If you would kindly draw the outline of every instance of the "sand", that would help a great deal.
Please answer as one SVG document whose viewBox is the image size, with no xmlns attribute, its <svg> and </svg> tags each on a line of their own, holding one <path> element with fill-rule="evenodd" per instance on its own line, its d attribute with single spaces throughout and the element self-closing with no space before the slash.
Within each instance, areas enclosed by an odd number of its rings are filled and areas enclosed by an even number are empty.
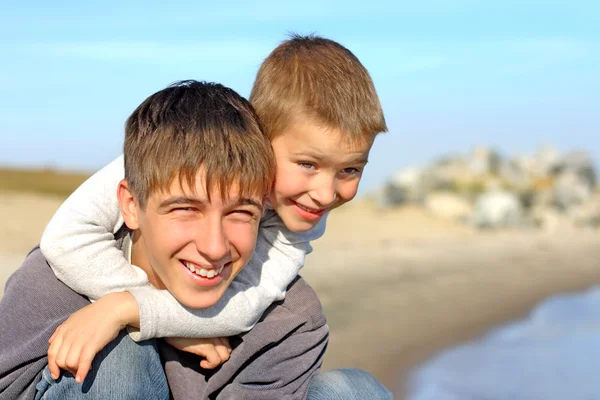
<svg viewBox="0 0 600 400">
<path fill-rule="evenodd" d="M 562 231 L 551 233 L 528 231 L 476 232 L 457 223 L 433 219 L 417 208 L 406 208 L 385 213 L 377 212 L 364 201 L 357 201 L 331 213 L 326 235 L 314 244 L 314 252 L 308 258 L 302 273 L 319 294 L 331 328 L 331 338 L 324 365 L 325 369 L 355 366 L 368 370 L 397 393 L 399 399 L 405 386 L 402 380 L 413 367 L 444 348 L 478 336 L 498 325 L 524 316 L 532 306 L 552 294 L 583 289 L 600 282 L 600 232 Z M 2 283 L 38 241 L 44 226 L 62 201 L 56 198 L 0 192 L 0 283 Z"/>
</svg>

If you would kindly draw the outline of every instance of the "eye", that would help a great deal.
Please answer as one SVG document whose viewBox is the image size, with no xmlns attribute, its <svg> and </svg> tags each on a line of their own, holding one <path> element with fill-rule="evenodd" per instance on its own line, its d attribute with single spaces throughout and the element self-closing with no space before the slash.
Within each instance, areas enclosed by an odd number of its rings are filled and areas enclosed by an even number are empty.
<svg viewBox="0 0 600 400">
<path fill-rule="evenodd" d="M 340 171 L 341 174 L 346 176 L 349 175 L 357 175 L 361 173 L 362 172 L 360 169 L 352 167 L 347 167 L 349 168 L 345 168 Z"/>
<path fill-rule="evenodd" d="M 192 207 L 180 207 L 172 209 L 172 211 L 179 212 L 194 212 L 196 209 Z"/>
<path fill-rule="evenodd" d="M 254 213 L 248 210 L 236 210 L 232 212 L 244 215 L 254 216 Z"/>
<path fill-rule="evenodd" d="M 237 209 L 239 210 L 234 210 L 229 214 L 239 219 L 244 221 L 257 220 L 258 218 L 258 214 L 250 210 L 242 209 Z"/>
<path fill-rule="evenodd" d="M 298 164 L 301 168 L 306 169 L 315 169 L 316 167 L 314 163 L 306 162 L 299 162 Z"/>
</svg>

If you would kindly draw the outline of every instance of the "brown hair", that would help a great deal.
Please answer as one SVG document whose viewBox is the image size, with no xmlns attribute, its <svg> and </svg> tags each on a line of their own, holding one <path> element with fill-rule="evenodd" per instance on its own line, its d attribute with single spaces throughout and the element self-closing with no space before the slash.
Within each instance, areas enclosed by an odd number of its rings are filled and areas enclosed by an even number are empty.
<svg viewBox="0 0 600 400">
<path fill-rule="evenodd" d="M 253 195 L 267 196 L 274 182 L 275 160 L 269 140 L 263 133 L 257 116 L 249 102 L 234 91 L 219 84 L 188 80 L 175 83 L 147 98 L 132 114 L 126 122 L 124 147 L 125 177 L 134 196 L 144 208 L 149 195 L 158 190 L 167 190 L 174 179 L 178 178 L 181 183 L 185 182 L 194 191 L 196 175 L 200 167 L 204 171 L 207 191 L 216 188 L 224 199 L 232 185 L 239 189 L 240 196 Z"/>
<path fill-rule="evenodd" d="M 337 42 L 312 35 L 306 36 L 292 35 L 290 39 L 283 42 L 271 52 L 260 67 L 250 96 L 250 100 L 260 119 L 266 134 L 272 139 L 281 134 L 299 115 L 331 128 L 337 128 L 353 142 L 366 138 L 373 139 L 378 133 L 387 131 L 384 115 L 372 80 L 368 72 L 355 55 Z"/>
</svg>

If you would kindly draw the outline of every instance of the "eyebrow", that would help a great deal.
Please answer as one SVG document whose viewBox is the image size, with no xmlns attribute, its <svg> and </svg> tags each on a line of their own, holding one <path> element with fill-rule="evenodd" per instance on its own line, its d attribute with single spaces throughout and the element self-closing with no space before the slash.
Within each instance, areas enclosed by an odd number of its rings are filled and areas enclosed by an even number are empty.
<svg viewBox="0 0 600 400">
<path fill-rule="evenodd" d="M 308 151 L 303 151 L 293 152 L 292 155 L 297 157 L 306 156 L 322 160 L 329 161 L 329 157 L 321 151 L 317 149 L 312 149 Z M 344 164 L 352 164 L 356 163 L 367 164 L 368 162 L 368 157 L 362 156 L 363 155 L 344 161 Z"/>
<path fill-rule="evenodd" d="M 189 197 L 183 196 L 178 196 L 176 197 L 171 197 L 160 203 L 158 207 L 159 209 L 163 209 L 169 207 L 173 205 L 191 204 L 200 205 L 204 205 L 208 203 L 206 200 L 202 200 L 198 198 Z"/>
<path fill-rule="evenodd" d="M 174 205 L 178 205 L 191 204 L 199 206 L 205 205 L 209 203 L 208 200 L 205 200 L 197 198 L 184 196 L 178 196 L 167 199 L 159 204 L 158 209 L 164 209 Z M 239 198 L 238 200 L 230 204 L 230 206 L 250 205 L 262 209 L 263 205 L 255 200 L 248 198 Z"/>
<path fill-rule="evenodd" d="M 247 205 L 254 206 L 260 209 L 262 209 L 263 206 L 264 205 L 250 198 L 241 198 L 239 199 L 234 204 L 233 202 L 233 206 Z"/>
</svg>

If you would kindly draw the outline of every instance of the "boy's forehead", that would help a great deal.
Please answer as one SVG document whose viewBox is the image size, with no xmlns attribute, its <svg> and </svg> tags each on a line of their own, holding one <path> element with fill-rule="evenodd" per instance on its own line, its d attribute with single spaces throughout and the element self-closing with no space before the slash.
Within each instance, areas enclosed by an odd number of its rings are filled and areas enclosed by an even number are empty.
<svg viewBox="0 0 600 400">
<path fill-rule="evenodd" d="M 373 144 L 373 138 L 369 137 L 361 137 L 357 139 L 350 135 L 336 128 L 322 125 L 306 120 L 308 121 L 298 121 L 291 125 L 277 137 L 274 141 L 279 141 L 293 152 L 298 153 L 310 153 L 316 156 L 320 156 L 325 157 L 333 155 L 344 156 L 352 158 L 363 158 L 366 163 L 368 155 Z M 277 151 L 277 145 L 273 148 Z"/>
<path fill-rule="evenodd" d="M 178 203 L 191 202 L 202 203 L 207 205 L 214 204 L 230 205 L 233 204 L 245 204 L 261 206 L 265 195 L 261 194 L 256 191 L 242 191 L 240 188 L 239 180 L 233 180 L 222 188 L 218 181 L 212 181 L 210 187 L 208 187 L 203 173 L 199 172 L 191 184 L 188 179 L 181 177 L 172 179 L 169 186 L 161 189 L 156 190 L 150 195 L 150 199 L 159 205 L 171 202 L 180 202 Z"/>
<path fill-rule="evenodd" d="M 374 138 L 370 135 L 365 135 L 355 134 L 343 130 L 339 127 L 318 122 L 310 118 L 298 118 L 288 125 L 281 133 L 281 135 L 295 134 L 296 138 L 303 140 L 308 143 L 312 143 L 316 144 L 326 138 L 329 142 L 336 143 L 345 148 L 355 148 L 357 149 L 371 146 Z"/>
</svg>

